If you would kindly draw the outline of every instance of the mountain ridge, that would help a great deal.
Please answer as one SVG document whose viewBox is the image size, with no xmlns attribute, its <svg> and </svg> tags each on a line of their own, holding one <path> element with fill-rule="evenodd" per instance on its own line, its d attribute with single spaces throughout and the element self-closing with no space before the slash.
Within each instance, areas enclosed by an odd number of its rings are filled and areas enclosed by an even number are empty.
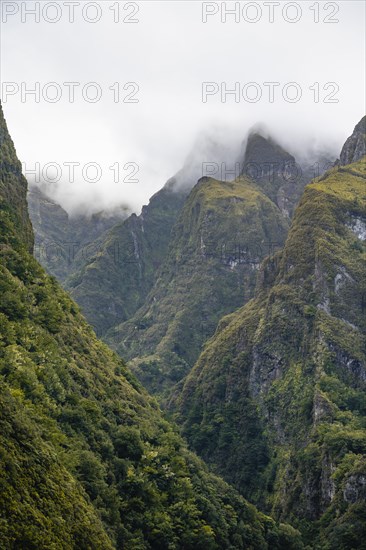
<svg viewBox="0 0 366 550">
<path fill-rule="evenodd" d="M 129 321 L 107 334 L 107 341 L 127 358 L 136 357 L 136 361 L 131 361 L 130 365 L 151 391 L 160 390 L 155 384 L 160 382 L 164 391 L 188 372 L 195 360 L 205 339 L 213 332 L 220 317 L 238 307 L 251 296 L 255 283 L 256 271 L 269 246 L 283 244 L 288 226 L 276 205 L 248 178 L 242 177 L 232 182 L 221 182 L 203 176 L 192 190 L 174 227 L 166 259 L 157 275 L 157 279 L 142 308 Z M 149 385 L 153 378 L 155 387 Z"/>
<path fill-rule="evenodd" d="M 168 548 L 263 548 L 297 548 L 300 540 L 297 532 L 289 526 L 280 526 L 249 504 L 224 482 L 210 473 L 200 459 L 190 452 L 174 427 L 163 419 L 157 404 L 130 373 L 122 360 L 97 339 L 76 305 L 61 288 L 53 277 L 49 277 L 32 256 L 33 234 L 26 207 L 26 183 L 0 107 L 0 145 L 1 161 L 0 196 L 1 239 L 0 244 L 0 444 L 0 547 L 36 549 L 63 548 L 129 549 Z"/>
<path fill-rule="evenodd" d="M 309 542 L 315 537 L 320 548 L 361 548 L 365 526 L 360 517 L 365 513 L 363 483 L 365 472 L 365 409 L 364 394 L 366 378 L 365 333 L 366 218 L 365 187 L 366 162 L 364 157 L 351 165 L 333 168 L 307 186 L 295 213 L 284 249 L 268 257 L 261 267 L 255 297 L 243 307 L 222 320 L 191 372 L 176 388 L 170 403 L 170 410 L 175 413 L 190 444 L 211 466 L 262 508 L 303 531 Z"/>
<path fill-rule="evenodd" d="M 28 190 L 27 199 L 29 213 L 35 233 L 35 243 L 34 254 L 37 259 L 51 275 L 55 276 L 63 285 L 67 286 L 67 280 L 86 263 L 90 257 L 96 253 L 100 244 L 100 239 L 110 228 L 118 223 L 127 216 L 126 209 L 121 208 L 108 212 L 100 212 L 89 216 L 81 214 L 71 216 L 56 202 L 45 193 L 40 187 L 33 186 Z"/>
<path fill-rule="evenodd" d="M 164 400 L 173 386 L 187 374 L 194 364 L 206 340 L 212 336 L 221 317 L 241 306 L 253 296 L 257 271 L 263 258 L 283 246 L 293 209 L 309 176 L 309 169 L 303 173 L 293 157 L 273 140 L 254 133 L 249 137 L 244 157 L 243 174 L 231 182 L 216 180 L 207 176 L 201 177 L 190 192 L 172 229 L 172 234 L 165 260 L 158 271 L 155 282 L 142 305 L 131 318 L 110 329 L 105 337 L 106 341 L 129 361 L 130 367 L 151 392 L 161 394 Z"/>
</svg>

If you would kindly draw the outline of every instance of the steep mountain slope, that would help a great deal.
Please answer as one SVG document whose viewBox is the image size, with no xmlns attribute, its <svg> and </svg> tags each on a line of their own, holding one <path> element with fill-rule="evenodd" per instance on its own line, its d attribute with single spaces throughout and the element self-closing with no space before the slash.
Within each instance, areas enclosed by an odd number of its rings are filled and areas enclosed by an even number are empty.
<svg viewBox="0 0 366 550">
<path fill-rule="evenodd" d="M 170 237 L 171 229 L 183 204 L 186 194 L 185 190 L 179 191 L 174 190 L 174 179 L 168 181 L 164 188 L 154 195 L 147 206 L 144 206 L 139 216 L 133 215 L 123 222 L 115 225 L 100 241 L 95 254 L 88 258 L 83 267 L 67 280 L 66 287 L 82 309 L 84 314 L 100 336 L 104 335 L 108 329 L 131 317 L 143 303 L 155 280 L 156 272 L 165 257 Z"/>
<path fill-rule="evenodd" d="M 0 476 L 0 548 L 48 549 L 52 548 L 99 549 L 120 548 L 127 549 L 272 548 L 300 548 L 299 534 L 288 526 L 278 526 L 269 518 L 258 512 L 225 483 L 208 472 L 202 462 L 189 452 L 172 426 L 163 420 L 156 404 L 130 374 L 122 361 L 97 339 L 74 304 L 53 278 L 49 277 L 31 255 L 33 237 L 26 207 L 26 182 L 0 110 L 0 142 L 1 164 L 0 193 Z"/>
<path fill-rule="evenodd" d="M 107 341 L 114 345 L 121 355 L 131 359 L 131 367 L 147 387 L 154 392 L 162 393 L 188 373 L 200 353 L 203 342 L 212 335 L 220 318 L 240 306 L 253 295 L 258 266 L 271 248 L 283 245 L 288 229 L 288 224 L 278 207 L 270 200 L 252 180 L 243 176 L 232 182 L 222 182 L 204 176 L 192 190 L 174 227 L 165 262 L 158 274 L 158 278 L 145 303 L 130 320 L 107 333 Z"/>
<path fill-rule="evenodd" d="M 193 369 L 176 393 L 171 403 L 193 448 L 246 495 L 279 518 L 288 520 L 308 534 L 310 544 L 322 549 L 345 549 L 364 548 L 366 529 L 365 514 L 366 390 L 366 157 L 346 167 L 336 167 L 307 186 L 296 212 L 284 250 L 266 259 L 261 269 L 255 298 L 238 311 L 224 318 Z"/>
<path fill-rule="evenodd" d="M 36 258 L 50 274 L 55 276 L 62 284 L 77 271 L 81 269 L 88 260 L 98 252 L 101 245 L 99 239 L 113 226 L 127 217 L 127 211 L 121 207 L 108 213 L 102 212 L 89 216 L 81 214 L 70 217 L 62 207 L 49 197 L 39 187 L 31 187 L 28 193 L 27 198 L 30 219 L 34 228 L 35 240 L 34 254 Z"/>
<path fill-rule="evenodd" d="M 50 273 L 54 274 L 82 308 L 83 313 L 101 337 L 105 337 L 107 331 L 111 329 L 108 339 L 112 345 L 118 345 L 118 330 L 113 332 L 114 328 L 133 317 L 139 308 L 148 306 L 150 300 L 149 293 L 159 277 L 159 269 L 165 262 L 172 235 L 172 228 L 176 223 L 188 193 L 202 168 L 204 159 L 229 158 L 231 153 L 206 136 L 197 142 L 181 171 L 153 196 L 148 205 L 143 207 L 141 215 L 132 215 L 125 221 L 116 225 L 109 231 L 104 230 L 105 225 L 113 222 L 114 218 L 105 219 L 102 215 L 83 220 L 82 216 L 71 220 L 62 209 L 37 191 L 29 194 L 31 216 L 35 224 L 36 244 L 36 256 Z M 278 206 L 287 222 L 306 182 L 310 179 L 307 171 L 303 172 L 293 157 L 272 140 L 253 133 L 248 140 L 243 165 L 243 172 L 248 172 L 256 182 L 262 192 Z M 169 352 L 175 342 L 171 342 L 165 347 L 162 370 L 153 357 L 148 359 L 148 373 L 144 381 L 149 384 L 149 379 L 156 379 L 156 387 L 161 386 L 158 378 L 164 376 L 167 362 L 173 362 L 174 381 L 189 369 L 193 361 L 187 363 L 182 353 Z M 220 314 L 209 309 L 204 314 L 199 328 L 198 347 L 194 345 L 191 351 L 196 360 L 202 343 L 214 330 Z M 223 255 L 228 262 L 232 256 L 234 263 L 245 254 L 246 242 L 238 243 L 236 237 L 226 236 L 226 246 L 233 249 Z M 144 334 L 133 334 L 132 340 L 139 339 L 139 351 L 142 355 L 151 354 L 150 344 L 145 348 Z M 264 238 L 259 255 L 260 259 L 274 247 L 269 239 Z M 245 301 L 252 295 L 254 278 L 251 272 L 249 284 L 244 285 Z M 235 296 L 233 305 L 225 306 L 221 313 L 228 313 L 243 303 L 242 296 L 239 302 Z M 134 357 L 137 348 L 129 345 L 119 348 L 130 357 Z M 140 313 L 137 313 L 135 326 L 141 326 Z M 156 341 L 152 347 L 153 353 L 160 343 Z M 161 319 L 166 315 L 162 310 Z M 222 253 L 216 250 L 215 255 Z M 226 293 L 231 294 L 229 287 Z"/>
<path fill-rule="evenodd" d="M 305 185 L 309 178 L 309 170 L 303 171 L 294 158 L 273 140 L 254 133 L 249 136 L 246 146 L 241 177 L 230 183 L 203 177 L 190 194 L 179 218 L 174 227 L 165 262 L 158 273 L 156 281 L 144 304 L 128 321 L 111 329 L 105 339 L 123 356 L 130 360 L 130 366 L 150 391 L 165 395 L 171 386 L 187 374 L 198 357 L 204 343 L 213 333 L 220 318 L 243 304 L 253 296 L 257 270 L 264 257 L 283 245 L 288 228 L 289 219 Z"/>
<path fill-rule="evenodd" d="M 0 115 L 1 164 L 0 197 L 0 216 L 2 240 L 14 246 L 22 244 L 28 252 L 33 252 L 34 238 L 31 222 L 28 215 L 27 203 L 25 199 L 25 195 L 27 184 L 25 180 L 21 175 L 21 166 L 16 156 L 12 142 L 8 134 L 6 124 L 1 110 Z"/>
<path fill-rule="evenodd" d="M 285 216 L 291 217 L 295 206 L 299 199 L 306 183 L 303 176 L 301 167 L 296 162 L 294 157 L 285 150 L 271 138 L 266 138 L 257 133 L 252 133 L 248 138 L 242 170 L 242 174 L 247 175 L 254 179 L 268 197 L 275 202 Z"/>
<path fill-rule="evenodd" d="M 204 133 L 198 136 L 191 151 L 181 169 L 150 199 L 149 204 L 143 207 L 140 215 L 133 214 L 122 223 L 116 224 L 111 231 L 103 234 L 92 247 L 87 247 L 85 258 L 78 252 L 72 266 L 67 280 L 64 284 L 81 307 L 84 314 L 100 336 L 104 336 L 107 330 L 130 318 L 144 302 L 156 279 L 159 268 L 164 261 L 170 240 L 172 227 L 176 222 L 185 200 L 190 191 L 202 173 L 203 161 L 212 162 L 225 157 L 229 165 L 237 154 L 225 139 L 223 144 Z M 56 227 L 49 227 L 49 233 L 57 242 L 57 237 L 62 235 L 62 228 L 56 223 Z M 47 237 L 40 226 L 40 241 L 47 241 Z M 35 223 L 36 238 L 38 242 L 39 223 Z M 40 260 L 45 267 L 50 268 L 41 256 Z M 44 219 L 54 214 L 44 212 Z"/>
<path fill-rule="evenodd" d="M 364 116 L 357 125 L 356 125 L 352 134 L 346 141 L 341 151 L 339 165 L 345 165 L 350 164 L 362 158 L 366 153 L 366 116 Z"/>
</svg>

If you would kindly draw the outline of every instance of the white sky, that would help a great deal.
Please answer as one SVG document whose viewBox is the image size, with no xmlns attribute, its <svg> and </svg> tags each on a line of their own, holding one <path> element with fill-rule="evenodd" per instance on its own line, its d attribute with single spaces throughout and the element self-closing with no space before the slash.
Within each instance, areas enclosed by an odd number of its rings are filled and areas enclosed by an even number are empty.
<svg viewBox="0 0 366 550">
<path fill-rule="evenodd" d="M 199 1 L 166 1 L 119 2 L 120 22 L 113 22 L 117 1 L 74 2 L 75 21 L 70 23 L 68 2 L 39 2 L 40 22 L 25 11 L 38 8 L 35 1 L 2 2 L 1 49 L 1 71 L 3 108 L 19 157 L 31 169 L 37 161 L 42 169 L 47 163 L 57 162 L 63 170 L 57 198 L 70 211 L 82 203 L 95 210 L 125 201 L 136 211 L 179 169 L 201 133 L 223 141 L 226 148 L 236 153 L 249 128 L 260 121 L 291 151 L 326 146 L 337 152 L 365 111 L 365 3 L 361 1 L 315 2 L 266 2 L 273 5 L 274 21 L 269 23 L 270 7 L 264 2 L 240 2 L 240 21 L 228 14 L 226 24 L 222 22 L 221 2 L 210 2 L 206 9 L 219 11 L 202 22 L 203 3 Z M 251 99 L 256 89 L 244 87 L 247 83 L 256 82 L 263 96 L 257 103 L 251 103 L 240 96 L 238 103 L 232 94 L 222 103 L 219 92 L 202 101 L 202 82 L 217 82 L 215 89 L 222 89 L 221 83 L 232 89 L 237 81 L 240 91 Z M 48 82 L 57 82 L 62 98 L 54 103 L 29 95 L 22 101 L 20 90 L 34 88 L 37 81 L 42 91 Z M 133 89 L 122 90 L 126 82 L 138 83 L 137 103 L 114 103 L 110 85 L 120 82 L 120 94 L 127 95 Z M 122 170 L 125 163 L 137 163 L 136 183 L 114 182 L 110 166 L 120 163 L 121 180 L 134 169 Z M 102 99 L 96 103 L 89 103 L 82 98 L 81 87 L 90 82 L 96 82 L 102 91 Z M 102 171 L 101 179 L 96 185 L 84 180 L 81 168 L 89 162 L 98 163 Z M 303 94 L 296 104 L 283 100 L 282 89 L 288 82 L 296 82 Z M 339 90 L 334 96 L 338 103 L 325 103 L 323 99 L 333 91 L 334 84 L 323 89 L 328 82 L 336 83 Z M 68 89 L 63 82 L 80 82 L 75 90 L 75 102 L 70 104 Z M 75 168 L 75 182 L 69 182 L 67 163 L 78 162 L 82 165 Z M 279 82 L 272 103 L 265 82 Z M 228 158 L 209 158 L 210 153 L 202 153 L 202 161 L 224 161 Z M 308 88 L 319 82 L 319 103 L 314 101 L 315 91 Z M 4 97 L 10 82 L 20 91 Z M 94 24 L 83 20 L 83 11 L 90 20 L 99 13 L 100 20 Z M 138 23 L 122 22 L 138 9 L 138 13 L 129 17 Z M 292 24 L 283 18 L 294 19 L 297 14 L 300 20 Z M 326 17 L 339 20 L 335 23 L 324 23 Z M 226 2 L 226 8 L 233 8 L 236 2 Z M 86 176 L 92 178 L 95 172 L 90 168 Z M 319 22 L 315 24 L 316 9 L 319 9 Z M 57 17 L 61 20 L 54 23 L 46 21 Z M 49 99 L 56 90 L 49 88 Z M 295 90 L 291 87 L 288 93 L 291 98 Z"/>
</svg>

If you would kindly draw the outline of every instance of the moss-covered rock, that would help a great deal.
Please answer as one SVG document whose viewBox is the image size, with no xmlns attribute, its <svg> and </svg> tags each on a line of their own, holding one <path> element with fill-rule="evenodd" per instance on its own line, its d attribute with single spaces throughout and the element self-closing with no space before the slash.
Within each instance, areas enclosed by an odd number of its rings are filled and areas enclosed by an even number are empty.
<svg viewBox="0 0 366 550">
<path fill-rule="evenodd" d="M 165 257 L 172 227 L 184 202 L 185 191 L 173 191 L 173 180 L 152 197 L 148 205 L 144 206 L 140 215 L 132 215 L 122 222 L 114 225 L 110 230 L 103 233 L 88 254 L 86 260 L 82 262 L 80 256 L 76 257 L 77 270 L 65 281 L 65 286 L 80 306 L 84 314 L 100 336 L 104 336 L 109 329 L 130 318 L 143 303 L 156 278 L 156 274 Z"/>
<path fill-rule="evenodd" d="M 177 390 L 171 404 L 192 447 L 222 475 L 237 486 L 241 492 L 278 518 L 289 521 L 306 533 L 310 544 L 318 536 L 316 548 L 337 548 L 337 538 L 345 549 L 362 548 L 365 524 L 360 518 L 364 512 L 364 494 L 366 435 L 365 427 L 366 351 L 366 252 L 364 227 L 366 222 L 366 157 L 358 162 L 344 167 L 335 167 L 307 187 L 298 207 L 283 251 L 266 260 L 260 270 L 256 295 L 247 305 L 221 321 L 216 333 L 183 383 Z"/>
<path fill-rule="evenodd" d="M 198 356 L 205 341 L 214 333 L 217 323 L 222 316 L 236 309 L 252 297 L 259 265 L 265 256 L 283 245 L 288 229 L 288 223 L 278 207 L 251 179 L 243 176 L 232 182 L 224 182 L 205 177 L 200 180 L 191 192 L 175 225 L 165 261 L 158 273 L 157 279 L 144 304 L 131 319 L 107 333 L 107 340 L 121 355 L 130 359 L 130 366 L 150 391 L 164 394 L 190 370 Z"/>
</svg>

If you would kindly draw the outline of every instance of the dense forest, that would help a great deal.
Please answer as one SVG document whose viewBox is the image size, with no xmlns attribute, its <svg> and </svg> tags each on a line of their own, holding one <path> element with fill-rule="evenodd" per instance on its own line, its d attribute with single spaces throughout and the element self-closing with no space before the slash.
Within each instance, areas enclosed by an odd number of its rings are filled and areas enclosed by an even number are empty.
<svg viewBox="0 0 366 550">
<path fill-rule="evenodd" d="M 243 173 L 231 183 L 203 177 L 189 190 L 176 190 L 174 178 L 152 198 L 139 217 L 119 212 L 113 217 L 68 221 L 60 207 L 36 190 L 29 201 L 38 245 L 57 239 L 57 223 L 87 243 L 89 232 L 98 243 L 98 253 L 88 258 L 77 256 L 69 273 L 62 257 L 42 267 L 34 256 L 34 235 L 27 204 L 27 185 L 1 110 L 0 117 L 1 180 L 0 191 L 0 549 L 174 549 L 353 550 L 366 548 L 366 397 L 366 204 L 365 117 L 355 128 L 334 165 L 313 181 L 308 173 L 291 185 L 280 176 L 293 167 L 295 159 L 271 139 L 254 133 L 247 142 L 246 161 L 273 161 L 280 165 L 278 172 Z M 131 260 L 116 262 L 112 252 L 118 244 Z M 105 341 L 98 340 L 94 328 Z"/>
<path fill-rule="evenodd" d="M 28 216 L 26 197 L 27 185 L 1 111 L 0 137 L 1 155 L 0 219 L 1 235 L 0 375 L 0 439 L 0 548 L 48 549 L 55 548 L 122 548 L 126 549 L 167 548 L 296 548 L 300 533 L 288 525 L 279 524 L 250 505 L 231 487 L 210 472 L 200 459 L 190 452 L 174 426 L 164 420 L 157 404 L 130 373 L 121 359 L 99 341 L 80 313 L 78 308 L 53 277 L 49 276 L 33 257 L 33 230 Z"/>
</svg>

